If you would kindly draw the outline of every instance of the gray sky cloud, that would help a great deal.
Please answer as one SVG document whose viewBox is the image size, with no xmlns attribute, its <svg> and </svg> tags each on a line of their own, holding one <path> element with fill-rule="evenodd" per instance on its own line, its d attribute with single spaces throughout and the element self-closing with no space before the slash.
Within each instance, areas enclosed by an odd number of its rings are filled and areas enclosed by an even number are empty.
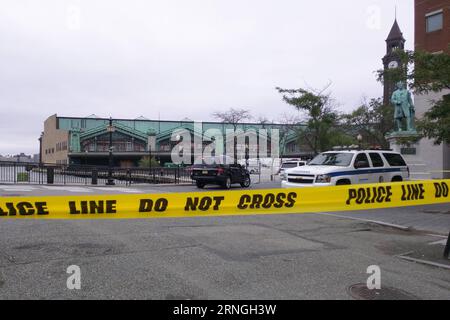
<svg viewBox="0 0 450 320">
<path fill-rule="evenodd" d="M 377 97 L 382 95 L 382 86 L 376 82 L 373 71 L 381 67 L 381 58 L 385 52 L 384 41 L 393 22 L 395 1 L 387 0 L 334 1 L 330 0 L 307 1 L 295 0 L 189 0 L 148 1 L 88 0 L 1 0 L 0 7 L 0 154 L 23 152 L 36 153 L 38 148 L 37 139 L 43 127 L 43 121 L 51 114 L 70 116 L 86 116 L 93 113 L 105 117 L 135 118 L 142 115 L 148 118 L 211 120 L 212 111 L 240 107 L 249 108 L 255 116 L 261 115 L 274 120 L 294 110 L 282 101 L 274 86 L 290 88 L 308 85 L 319 88 L 332 81 L 331 90 L 342 111 L 354 110 L 363 96 Z M 413 49 L 413 0 L 397 1 L 399 22 L 407 42 L 407 48 Z"/>
</svg>

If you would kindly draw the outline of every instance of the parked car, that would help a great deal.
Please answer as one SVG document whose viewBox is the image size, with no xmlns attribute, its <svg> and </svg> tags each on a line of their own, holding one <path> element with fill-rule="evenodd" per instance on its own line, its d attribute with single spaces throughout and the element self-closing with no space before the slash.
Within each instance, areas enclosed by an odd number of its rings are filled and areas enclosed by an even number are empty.
<svg viewBox="0 0 450 320">
<path fill-rule="evenodd" d="M 322 186 L 343 185 L 384 182 L 392 182 L 409 180 L 409 169 L 401 154 L 388 150 L 345 150 L 343 151 L 333 151 L 321 153 L 312 160 L 306 166 L 286 170 L 281 186 L 286 188 L 297 187 Z"/>
<path fill-rule="evenodd" d="M 285 170 L 298 167 L 304 166 L 308 163 L 306 161 L 300 160 L 286 160 L 282 162 L 279 170 L 278 173 L 281 179 L 284 179 L 284 176 Z"/>
<path fill-rule="evenodd" d="M 240 184 L 244 188 L 249 187 L 251 183 L 250 172 L 241 165 L 239 164 L 229 164 L 204 161 L 200 164 L 194 164 L 191 168 L 191 179 L 195 181 L 198 188 L 204 188 L 205 185 L 210 184 L 214 184 L 222 186 L 229 190 L 232 184 Z"/>
<path fill-rule="evenodd" d="M 259 159 L 247 159 L 249 160 L 244 159 L 240 159 L 239 161 L 238 159 L 238 163 L 247 169 L 250 173 L 251 174 L 259 174 L 260 170 L 260 165 Z"/>
<path fill-rule="evenodd" d="M 260 172 L 259 167 L 256 167 L 250 166 L 246 169 L 248 170 L 250 174 L 259 174 Z"/>
</svg>

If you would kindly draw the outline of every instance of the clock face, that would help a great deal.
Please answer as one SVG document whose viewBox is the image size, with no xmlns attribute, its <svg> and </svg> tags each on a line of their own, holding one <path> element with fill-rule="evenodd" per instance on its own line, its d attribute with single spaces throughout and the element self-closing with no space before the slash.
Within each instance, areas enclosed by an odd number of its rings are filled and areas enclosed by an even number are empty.
<svg viewBox="0 0 450 320">
<path fill-rule="evenodd" d="M 397 68 L 398 66 L 398 62 L 396 61 L 392 61 L 388 64 L 388 68 L 390 69 Z"/>
</svg>

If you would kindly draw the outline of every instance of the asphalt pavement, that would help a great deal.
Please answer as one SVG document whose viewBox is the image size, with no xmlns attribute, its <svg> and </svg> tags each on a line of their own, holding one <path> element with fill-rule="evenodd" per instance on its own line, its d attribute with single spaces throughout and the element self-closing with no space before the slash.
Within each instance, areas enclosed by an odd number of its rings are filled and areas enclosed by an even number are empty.
<svg viewBox="0 0 450 320">
<path fill-rule="evenodd" d="M 0 299 L 355 299 L 348 292 L 353 284 L 365 284 L 369 276 L 366 269 L 373 264 L 380 267 L 382 288 L 392 288 L 404 294 L 396 298 L 431 299 L 450 299 L 450 261 L 442 258 L 446 233 L 450 228 L 448 205 L 433 205 L 429 206 L 333 213 L 270 215 L 164 219 L 106 220 L 0 220 Z M 194 186 L 93 187 L 89 186 L 0 186 L 0 193 L 3 197 L 29 195 L 61 194 L 134 193 L 198 192 Z M 77 265 L 81 272 L 81 290 L 69 290 L 67 267 Z M 251 186 L 255 188 L 278 187 L 276 182 Z M 433 261 L 434 265 L 420 262 Z M 214 186 L 208 190 L 220 190 Z"/>
<path fill-rule="evenodd" d="M 371 223 L 315 214 L 210 218 L 82 221 L 4 220 L 0 222 L 0 299 L 353 299 L 347 292 L 351 285 L 368 281 L 367 268 L 372 265 L 380 266 L 382 286 L 394 288 L 420 299 L 450 299 L 450 270 L 404 260 L 397 257 L 421 246 L 436 242 L 440 238 L 426 234 L 386 227 Z M 66 271 L 70 265 L 80 266 L 81 274 L 81 290 L 69 290 L 66 285 L 69 275 Z M 444 249 L 441 245 L 433 244 L 438 249 Z"/>
</svg>

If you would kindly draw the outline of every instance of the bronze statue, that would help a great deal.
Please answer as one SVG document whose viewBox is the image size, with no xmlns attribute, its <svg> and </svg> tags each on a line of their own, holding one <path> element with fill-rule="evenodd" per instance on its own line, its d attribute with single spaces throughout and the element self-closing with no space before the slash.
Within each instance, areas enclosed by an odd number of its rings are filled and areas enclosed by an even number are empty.
<svg viewBox="0 0 450 320">
<path fill-rule="evenodd" d="M 395 106 L 394 117 L 396 124 L 396 129 L 398 132 L 403 131 L 404 132 L 402 122 L 404 118 L 406 121 L 406 131 L 411 132 L 415 132 L 415 127 L 414 123 L 415 119 L 415 110 L 411 95 L 411 94 L 406 88 L 403 82 L 398 82 L 396 85 L 397 89 L 393 93 L 391 99 L 391 103 Z"/>
</svg>

